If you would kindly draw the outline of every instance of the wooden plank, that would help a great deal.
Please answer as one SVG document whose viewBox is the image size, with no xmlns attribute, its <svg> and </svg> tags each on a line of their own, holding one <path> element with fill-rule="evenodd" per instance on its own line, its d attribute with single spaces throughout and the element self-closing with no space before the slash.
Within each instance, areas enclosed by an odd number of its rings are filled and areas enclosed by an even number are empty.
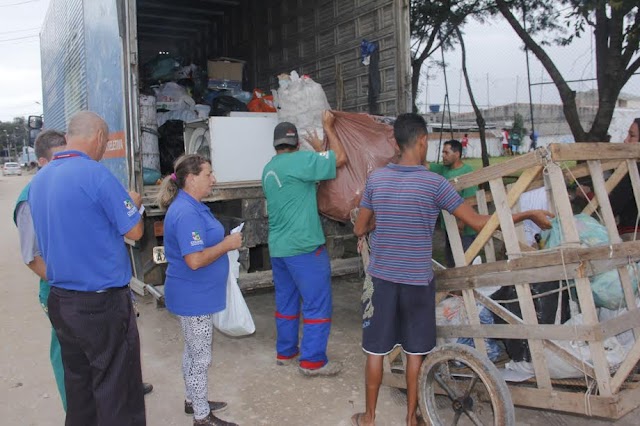
<svg viewBox="0 0 640 426">
<path fill-rule="evenodd" d="M 594 192 L 599 204 L 602 220 L 604 221 L 603 225 L 607 228 L 610 243 L 617 243 L 621 242 L 612 208 L 609 200 L 609 196 L 604 179 L 603 172 L 599 161 L 588 161 L 588 165 L 591 173 L 591 178 Z M 626 168 L 626 164 L 625 162 L 623 167 Z"/>
<path fill-rule="evenodd" d="M 578 161 L 597 160 L 617 160 L 636 159 L 640 158 L 640 144 L 599 143 L 575 143 L 571 144 L 551 144 L 547 147 L 551 153 L 551 157 L 555 162 L 574 160 Z"/>
<path fill-rule="evenodd" d="M 628 171 L 627 163 L 622 161 L 618 167 L 605 183 L 605 186 L 607 194 L 610 194 L 611 192 L 619 183 L 626 175 Z M 589 215 L 593 214 L 599 206 L 599 202 L 597 197 L 594 197 L 589 203 L 583 210 L 582 213 Z M 601 171 L 604 171 L 601 164 L 600 166 Z"/>
<path fill-rule="evenodd" d="M 569 326 L 560 324 L 560 325 L 539 324 L 535 325 L 525 324 L 515 315 L 504 318 L 504 312 L 495 313 L 510 324 L 506 324 L 438 326 L 438 337 L 454 338 L 463 337 L 472 337 L 510 339 L 519 339 L 528 338 L 542 340 L 567 340 L 592 341 L 603 340 L 627 331 L 640 324 L 640 310 L 626 312 L 617 317 L 597 325 L 588 325 L 578 324 Z M 487 299 L 478 297 L 478 301 L 483 304 Z M 493 301 L 499 306 L 499 301 Z"/>
<path fill-rule="evenodd" d="M 210 202 L 225 201 L 252 198 L 264 198 L 264 196 L 261 185 L 259 181 L 251 182 L 242 182 L 231 184 L 221 184 L 214 186 L 213 190 L 210 196 L 206 197 L 202 201 L 206 203 Z M 145 205 L 145 209 L 150 209 L 157 205 L 155 198 L 159 189 L 160 188 L 146 186 L 143 196 L 143 204 Z"/>
<path fill-rule="evenodd" d="M 475 338 L 516 339 L 551 340 L 570 341 L 574 340 L 587 341 L 596 340 L 600 337 L 601 333 L 596 334 L 596 330 L 593 326 L 577 325 L 576 326 L 539 324 L 534 325 L 524 324 L 492 324 L 470 325 L 447 325 L 437 326 L 437 336 L 445 338 L 467 338 L 471 337 Z"/>
<path fill-rule="evenodd" d="M 438 278 L 436 282 L 438 291 L 449 292 L 486 287 L 511 285 L 518 282 L 543 282 L 577 278 L 583 273 L 592 276 L 596 274 L 613 270 L 622 265 L 628 265 L 628 259 L 624 258 L 606 258 L 606 259 L 577 262 L 566 262 L 562 264 L 562 259 L 558 260 L 560 264 L 535 267 L 535 269 L 508 270 L 502 273 L 487 273 L 474 276 L 454 278 Z M 581 266 L 585 269 L 586 272 L 578 271 Z"/>
<path fill-rule="evenodd" d="M 604 345 L 603 341 L 590 341 L 589 346 L 594 366 L 599 392 L 604 396 L 612 396 L 610 381 L 611 377 L 609 371 L 609 366 L 605 354 Z M 589 279 L 583 276 L 575 279 L 577 295 L 583 317 L 583 323 L 586 325 L 593 325 L 598 324 L 598 319 L 590 283 Z"/>
<path fill-rule="evenodd" d="M 519 251 L 518 240 L 512 217 L 511 208 L 514 204 L 510 204 L 503 184 L 501 180 L 496 179 L 489 182 L 501 228 L 505 238 L 505 244 L 509 259 L 520 257 Z M 552 387 L 543 346 L 539 340 L 528 340 L 538 388 L 548 389 Z M 529 284 L 518 284 L 515 286 L 524 320 L 527 324 L 538 325 L 537 317 Z M 519 196 L 541 169 L 539 165 L 524 172 L 510 192 Z M 531 171 L 528 176 L 527 171 Z"/>
<path fill-rule="evenodd" d="M 639 213 L 640 211 L 640 175 L 638 171 L 638 167 L 636 161 L 632 160 L 627 160 L 627 167 L 629 172 L 629 176 L 631 181 L 634 196 Z"/>
<path fill-rule="evenodd" d="M 566 185 L 570 185 L 576 182 L 576 180 L 590 175 L 587 163 L 582 163 L 570 168 L 563 167 L 562 171 Z M 602 161 L 601 164 L 603 171 L 613 170 L 619 167 L 622 161 L 618 160 L 610 160 L 606 161 Z M 533 180 L 529 186 L 529 190 L 537 189 L 545 185 L 543 176 Z M 473 197 L 469 197 L 465 199 L 470 205 L 475 206 L 477 205 L 477 200 Z M 486 194 L 487 203 L 493 202 L 491 194 Z M 625 160 L 629 162 L 633 160 Z"/>
<path fill-rule="evenodd" d="M 541 165 L 541 160 L 540 155 L 536 152 L 532 152 L 519 156 L 499 164 L 489 166 L 465 175 L 459 177 L 451 182 L 457 191 L 474 186 L 480 185 L 494 179 L 501 179 L 507 175 L 511 175 L 530 168 Z"/>
<path fill-rule="evenodd" d="M 439 281 L 444 281 L 452 279 L 479 276 L 484 274 L 509 272 L 554 265 L 570 264 L 594 260 L 629 258 L 633 261 L 640 261 L 640 240 L 624 242 L 608 246 L 601 246 L 588 248 L 580 247 L 568 249 L 564 248 L 558 248 L 532 254 L 520 258 L 477 265 L 453 268 L 435 271 Z"/>
<path fill-rule="evenodd" d="M 615 395 L 618 399 L 616 400 L 615 404 L 612 404 L 616 410 L 616 418 L 621 418 L 626 415 L 640 406 L 640 386 L 633 387 L 626 387 L 617 394 Z"/>
<path fill-rule="evenodd" d="M 564 183 L 562 172 L 558 165 L 552 163 L 547 165 L 547 170 L 552 193 L 553 203 L 555 207 L 555 212 L 562 228 L 564 240 L 562 244 L 566 247 L 580 247 L 580 240 L 573 218 L 572 210 L 567 189 Z"/>
<path fill-rule="evenodd" d="M 619 367 L 612 380 L 611 381 L 611 390 L 613 394 L 617 393 L 624 382 L 632 371 L 633 371 L 640 360 L 640 338 L 634 344 L 623 362 Z"/>
<path fill-rule="evenodd" d="M 488 215 L 489 213 L 486 194 L 486 190 L 479 189 L 476 193 L 477 206 L 479 214 Z M 485 255 L 487 263 L 496 262 L 495 248 L 494 244 L 493 239 L 489 238 L 484 247 Z"/>
<path fill-rule="evenodd" d="M 640 309 L 635 309 L 633 310 L 624 312 L 618 316 L 600 323 L 599 330 L 596 330 L 596 335 L 600 340 L 604 340 L 610 337 L 616 336 L 621 333 L 640 327 Z"/>
<path fill-rule="evenodd" d="M 456 266 L 463 266 L 465 261 L 465 256 L 457 223 L 457 219 L 446 211 L 442 211 L 452 253 Z M 480 321 L 473 290 L 465 289 L 462 293 L 468 320 L 471 325 L 480 325 Z M 474 338 L 474 344 L 477 350 L 483 355 L 487 355 L 487 350 L 484 339 L 480 338 Z"/>
<path fill-rule="evenodd" d="M 579 370 L 591 377 L 595 377 L 595 373 L 591 365 L 553 342 L 545 339 L 543 342 L 544 347 Z M 524 321 L 491 299 L 476 292 L 477 299 L 488 309 L 501 318 L 510 325 L 524 324 Z"/>
<path fill-rule="evenodd" d="M 446 211 L 443 210 L 442 212 L 445 225 L 446 233 L 456 266 L 462 266 L 464 265 L 459 265 L 456 258 L 456 254 L 461 252 L 464 253 L 459 230 L 457 223 L 457 219 L 452 215 Z"/>
<path fill-rule="evenodd" d="M 592 395 L 585 395 L 584 390 L 576 391 L 562 391 L 557 389 L 551 390 L 520 386 L 518 385 L 508 384 L 508 385 L 514 405 L 532 408 L 538 408 L 547 411 L 551 410 L 587 416 L 594 416 L 614 420 L 619 419 L 622 415 L 616 406 L 617 398 Z M 633 391 L 633 395 L 640 397 L 640 392 Z"/>
<path fill-rule="evenodd" d="M 469 265 L 482 248 L 491 237 L 494 231 L 498 229 L 500 222 L 496 213 L 494 213 L 489 220 L 478 234 L 476 238 L 465 254 L 465 265 Z M 524 171 L 506 198 L 505 203 L 508 207 L 509 211 L 517 201 L 522 193 L 542 170 L 542 166 L 536 165 Z M 501 179 L 495 179 L 490 182 L 498 183 L 504 189 Z M 494 205 L 497 205 L 496 195 L 492 188 L 492 193 L 494 201 Z"/>
<path fill-rule="evenodd" d="M 567 190 L 561 177 L 562 173 L 558 165 L 554 163 L 549 163 L 547 168 L 558 217 L 560 222 L 565 246 L 578 246 L 580 241 L 568 196 Z M 585 268 L 578 268 L 578 276 L 575 280 L 579 303 L 582 311 L 584 324 L 589 325 L 599 324 L 589 280 Z M 602 341 L 591 341 L 589 345 L 591 352 L 599 391 L 604 396 L 611 396 L 609 369 L 604 350 L 604 345 Z"/>
<path fill-rule="evenodd" d="M 635 293 L 633 289 L 631 278 L 626 264 L 617 269 L 625 300 L 626 306 L 629 311 L 634 311 L 638 309 L 636 303 L 636 297 Z M 634 338 L 637 340 L 640 335 L 640 328 L 634 328 L 633 330 Z"/>
</svg>

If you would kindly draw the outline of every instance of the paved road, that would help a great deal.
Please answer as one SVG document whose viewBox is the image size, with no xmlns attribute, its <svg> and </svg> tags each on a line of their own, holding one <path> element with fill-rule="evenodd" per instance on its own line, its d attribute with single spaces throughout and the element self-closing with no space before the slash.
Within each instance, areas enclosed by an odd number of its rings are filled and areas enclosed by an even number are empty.
<svg viewBox="0 0 640 426">
<path fill-rule="evenodd" d="M 274 360 L 274 304 L 271 292 L 246 297 L 258 329 L 256 335 L 246 338 L 234 339 L 218 334 L 214 336 L 214 358 L 210 373 L 210 397 L 228 401 L 230 408 L 220 416 L 244 425 L 347 426 L 352 413 L 363 409 L 364 399 L 363 356 L 359 348 L 360 337 L 359 316 L 360 281 L 356 279 L 345 279 L 334 282 L 334 319 L 329 355 L 345 362 L 346 370 L 339 377 L 310 379 L 300 376 L 294 367 L 276 367 Z M 17 233 L 11 219 L 14 200 L 30 176 L 17 177 L 0 177 L 0 301 L 0 390 L 0 425 L 21 425 L 56 426 L 63 424 L 64 418 L 48 359 L 49 323 L 39 306 L 37 298 L 37 278 L 20 262 Z M 146 381 L 152 382 L 156 390 L 146 398 L 148 425 L 191 425 L 191 418 L 182 412 L 183 384 L 180 369 L 183 343 L 178 323 L 166 310 L 158 309 L 149 297 L 140 300 L 139 326 L 142 340 L 143 374 Z M 551 425 L 591 426 L 611 423 L 540 411 L 517 409 L 518 425 Z M 382 388 L 378 413 L 378 425 L 401 425 L 404 418 L 404 395 L 395 389 Z M 636 411 L 615 424 L 621 426 L 640 424 L 640 412 Z"/>
</svg>

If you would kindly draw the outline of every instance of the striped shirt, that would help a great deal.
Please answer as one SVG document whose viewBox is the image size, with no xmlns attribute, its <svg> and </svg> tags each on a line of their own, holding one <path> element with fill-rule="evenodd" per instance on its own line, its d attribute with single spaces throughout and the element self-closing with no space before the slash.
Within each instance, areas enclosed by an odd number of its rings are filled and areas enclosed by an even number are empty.
<svg viewBox="0 0 640 426">
<path fill-rule="evenodd" d="M 391 164 L 375 171 L 369 176 L 361 202 L 361 207 L 374 211 L 376 228 L 372 233 L 370 241 L 371 252 L 368 272 L 371 276 L 396 283 L 416 285 L 428 285 L 433 277 L 432 260 L 432 239 L 436 221 L 441 210 L 446 210 L 451 213 L 462 204 L 463 200 L 447 180 L 421 166 L 406 166 Z"/>
</svg>

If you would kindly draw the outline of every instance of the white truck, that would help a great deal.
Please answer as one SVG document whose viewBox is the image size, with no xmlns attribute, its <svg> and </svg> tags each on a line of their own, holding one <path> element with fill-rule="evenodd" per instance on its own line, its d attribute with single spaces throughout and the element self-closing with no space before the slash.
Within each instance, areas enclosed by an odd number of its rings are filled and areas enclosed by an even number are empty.
<svg viewBox="0 0 640 426">
<path fill-rule="evenodd" d="M 136 290 L 154 292 L 153 284 L 162 284 L 163 270 L 153 262 L 152 248 L 162 244 L 162 213 L 151 201 L 156 187 L 143 185 L 140 112 L 139 106 L 142 66 L 161 52 L 170 52 L 206 69 L 207 60 L 220 57 L 234 57 L 246 61 L 247 86 L 269 90 L 276 87 L 278 74 L 293 70 L 309 75 L 323 86 L 333 109 L 393 115 L 411 110 L 410 87 L 409 0 L 192 0 L 176 2 L 172 0 L 51 0 L 40 37 L 43 87 L 43 103 L 45 127 L 64 131 L 69 117 L 78 110 L 92 110 L 104 117 L 110 129 L 109 144 L 103 162 L 125 186 L 143 194 L 147 211 L 145 237 L 131 248 Z M 230 225 L 245 221 L 245 245 L 241 260 L 245 273 L 239 281 L 244 290 L 270 284 L 265 203 L 259 181 L 232 181 L 219 185 L 207 200 L 213 211 Z M 324 220 L 328 246 L 334 260 L 334 273 L 353 272 L 355 263 L 342 259 L 344 250 L 343 238 L 350 234 L 350 226 Z M 379 45 L 379 59 L 375 68 L 361 64 L 360 43 L 364 38 Z M 224 160 L 240 168 L 253 153 L 234 151 Z M 368 91 L 371 81 L 376 91 Z"/>
</svg>

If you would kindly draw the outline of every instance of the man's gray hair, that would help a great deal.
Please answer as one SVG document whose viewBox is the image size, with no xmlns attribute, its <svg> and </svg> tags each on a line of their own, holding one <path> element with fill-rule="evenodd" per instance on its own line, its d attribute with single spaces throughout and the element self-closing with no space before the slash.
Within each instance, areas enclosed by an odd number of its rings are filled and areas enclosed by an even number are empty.
<svg viewBox="0 0 640 426">
<path fill-rule="evenodd" d="M 58 147 L 67 145 L 64 133 L 54 130 L 46 130 L 39 133 L 35 141 L 35 150 L 36 158 L 44 158 L 50 161 L 52 157 L 51 149 Z"/>
</svg>

